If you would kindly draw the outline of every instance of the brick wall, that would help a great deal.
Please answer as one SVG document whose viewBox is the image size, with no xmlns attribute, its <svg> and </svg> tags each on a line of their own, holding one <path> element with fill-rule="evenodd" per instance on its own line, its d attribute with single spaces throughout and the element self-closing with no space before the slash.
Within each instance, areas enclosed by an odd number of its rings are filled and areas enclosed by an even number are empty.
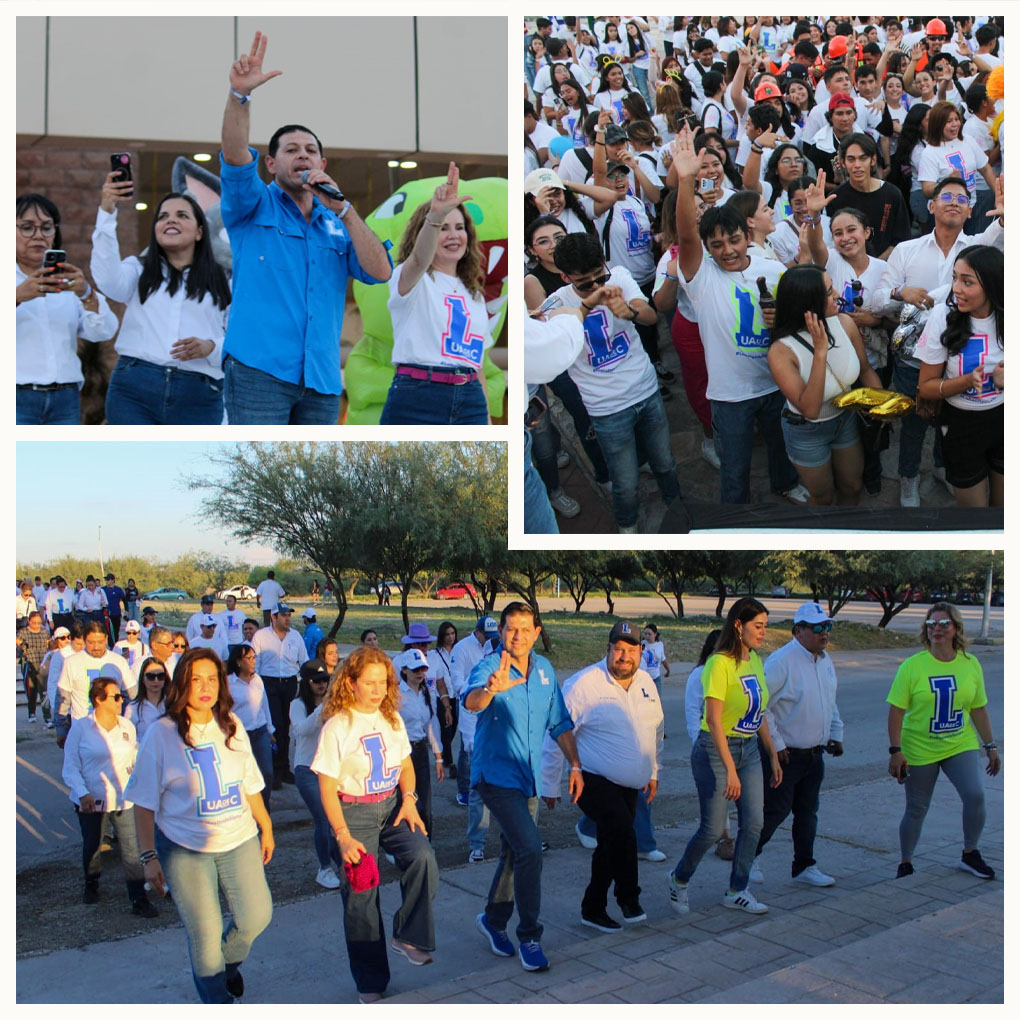
<svg viewBox="0 0 1020 1020">
<path fill-rule="evenodd" d="M 105 174 L 109 171 L 110 148 L 92 148 L 26 147 L 19 144 L 16 153 L 16 191 L 18 195 L 31 192 L 42 194 L 55 203 L 60 211 L 62 241 L 70 262 L 79 267 L 90 281 L 91 238 Z M 106 386 L 117 358 L 113 340 L 99 344 L 80 341 L 78 347 L 86 383 L 82 391 L 82 421 L 86 424 L 103 423 Z M 141 251 L 147 239 L 139 237 L 139 215 L 129 203 L 118 207 L 118 232 L 122 255 L 135 254 Z M 111 301 L 110 305 L 120 319 L 123 313 L 123 305 Z"/>
</svg>

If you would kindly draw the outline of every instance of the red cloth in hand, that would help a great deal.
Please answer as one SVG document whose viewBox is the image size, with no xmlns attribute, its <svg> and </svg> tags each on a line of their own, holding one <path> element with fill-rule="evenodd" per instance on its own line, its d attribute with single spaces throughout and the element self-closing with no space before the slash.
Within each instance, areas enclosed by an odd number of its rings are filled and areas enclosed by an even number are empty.
<svg viewBox="0 0 1020 1020">
<path fill-rule="evenodd" d="M 378 886 L 380 880 L 379 869 L 375 858 L 372 854 L 364 853 L 357 865 L 344 861 L 344 870 L 353 892 L 367 891 Z"/>
</svg>

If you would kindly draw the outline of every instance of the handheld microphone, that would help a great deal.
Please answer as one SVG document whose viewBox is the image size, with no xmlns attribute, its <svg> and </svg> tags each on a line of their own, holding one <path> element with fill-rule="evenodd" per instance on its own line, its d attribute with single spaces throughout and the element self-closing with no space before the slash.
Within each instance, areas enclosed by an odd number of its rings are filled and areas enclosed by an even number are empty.
<svg viewBox="0 0 1020 1020">
<path fill-rule="evenodd" d="M 346 201 L 345 197 L 339 189 L 330 184 L 322 182 L 313 182 L 311 186 L 329 197 L 337 201 Z M 310 171 L 306 170 L 301 173 L 301 182 L 307 184 Z"/>
</svg>

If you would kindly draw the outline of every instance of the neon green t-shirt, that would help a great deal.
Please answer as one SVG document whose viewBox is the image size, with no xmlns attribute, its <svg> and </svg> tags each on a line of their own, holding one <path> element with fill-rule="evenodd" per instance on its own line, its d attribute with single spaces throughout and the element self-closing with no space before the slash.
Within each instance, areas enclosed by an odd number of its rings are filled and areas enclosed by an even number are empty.
<svg viewBox="0 0 1020 1020">
<path fill-rule="evenodd" d="M 706 698 L 714 698 L 723 702 L 722 725 L 727 736 L 750 737 L 756 735 L 761 725 L 763 711 L 768 701 L 768 693 L 762 663 L 756 652 L 751 649 L 749 662 L 736 663 L 731 655 L 713 654 L 706 662 L 702 676 L 703 690 Z M 703 708 L 701 729 L 708 732 L 707 715 Z"/>
<path fill-rule="evenodd" d="M 908 764 L 924 765 L 936 762 L 965 751 L 979 749 L 979 740 L 970 719 L 971 709 L 985 707 L 987 700 L 981 667 L 975 657 L 960 653 L 950 662 L 942 662 L 926 650 L 909 657 L 898 669 L 886 701 L 895 707 L 905 709 L 900 744 Z"/>
</svg>

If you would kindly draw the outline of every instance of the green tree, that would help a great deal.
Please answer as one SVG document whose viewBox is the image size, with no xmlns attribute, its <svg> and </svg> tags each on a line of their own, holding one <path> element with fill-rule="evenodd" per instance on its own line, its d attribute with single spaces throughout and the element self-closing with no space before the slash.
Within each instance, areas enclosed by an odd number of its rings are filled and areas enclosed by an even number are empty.
<svg viewBox="0 0 1020 1020">
<path fill-rule="evenodd" d="M 699 553 L 675 550 L 638 553 L 642 567 L 657 579 L 656 590 L 675 618 L 684 618 L 683 595 L 702 574 L 702 561 Z M 670 602 L 669 595 L 673 596 L 675 603 Z"/>
<path fill-rule="evenodd" d="M 540 551 L 512 551 L 506 556 L 505 571 L 500 583 L 505 590 L 518 596 L 532 608 L 537 626 L 542 627 L 541 634 L 543 649 L 547 652 L 552 649 L 551 637 L 542 623 L 541 613 L 539 605 L 539 589 L 544 582 L 554 576 L 549 553 Z"/>
<path fill-rule="evenodd" d="M 549 559 L 553 571 L 567 589 L 575 605 L 574 614 L 579 614 L 589 593 L 601 587 L 604 571 L 605 558 L 608 554 L 586 551 L 568 551 L 564 550 L 550 554 Z"/>
<path fill-rule="evenodd" d="M 869 584 L 871 565 L 867 553 L 853 550 L 839 551 L 811 550 L 776 553 L 775 558 L 785 569 L 786 584 L 810 590 L 813 600 L 827 603 L 827 612 L 830 617 L 835 617 L 844 606 L 855 597 L 856 592 L 866 590 Z"/>
<path fill-rule="evenodd" d="M 885 628 L 893 617 L 915 601 L 915 595 L 924 589 L 939 583 L 941 578 L 954 575 L 954 561 L 959 554 L 952 551 L 902 551 L 889 550 L 863 552 L 865 575 L 867 579 L 865 590 L 882 607 L 882 614 L 877 627 Z"/>
<path fill-rule="evenodd" d="M 620 591 L 636 578 L 643 577 L 644 571 L 637 555 L 632 552 L 608 552 L 600 554 L 601 565 L 599 585 L 606 598 L 608 615 L 615 615 L 615 606 L 613 594 Z"/>
</svg>

